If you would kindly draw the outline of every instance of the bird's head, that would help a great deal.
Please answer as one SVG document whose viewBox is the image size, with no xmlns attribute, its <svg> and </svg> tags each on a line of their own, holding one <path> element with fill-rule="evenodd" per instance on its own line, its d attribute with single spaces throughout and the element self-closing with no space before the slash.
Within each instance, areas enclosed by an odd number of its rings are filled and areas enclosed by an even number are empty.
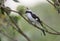
<svg viewBox="0 0 60 41">
<path fill-rule="evenodd" d="M 32 13 L 32 11 L 28 8 L 26 8 L 26 13 Z"/>
<path fill-rule="evenodd" d="M 27 6 L 26 11 L 31 11 Z"/>
</svg>

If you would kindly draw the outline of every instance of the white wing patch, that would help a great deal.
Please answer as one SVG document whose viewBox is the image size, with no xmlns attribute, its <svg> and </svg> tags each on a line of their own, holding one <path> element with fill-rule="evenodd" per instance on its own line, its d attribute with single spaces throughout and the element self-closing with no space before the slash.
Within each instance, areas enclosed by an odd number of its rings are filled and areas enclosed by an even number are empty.
<svg viewBox="0 0 60 41">
<path fill-rule="evenodd" d="M 37 20 L 38 20 L 38 18 L 34 19 Z"/>
</svg>

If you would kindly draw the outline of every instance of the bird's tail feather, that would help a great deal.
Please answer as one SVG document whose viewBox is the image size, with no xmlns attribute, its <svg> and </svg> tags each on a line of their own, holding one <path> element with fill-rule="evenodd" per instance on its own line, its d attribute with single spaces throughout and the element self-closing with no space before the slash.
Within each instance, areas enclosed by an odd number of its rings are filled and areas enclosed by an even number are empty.
<svg viewBox="0 0 60 41">
<path fill-rule="evenodd" d="M 46 35 L 46 34 L 44 30 L 42 30 L 42 31 L 44 35 L 45 37 Z"/>
<path fill-rule="evenodd" d="M 39 24 L 43 27 L 44 31 L 43 29 L 42 31 L 44 35 L 45 37 L 46 35 L 45 30 L 47 30 L 46 27 L 43 26 L 42 22 Z"/>
</svg>

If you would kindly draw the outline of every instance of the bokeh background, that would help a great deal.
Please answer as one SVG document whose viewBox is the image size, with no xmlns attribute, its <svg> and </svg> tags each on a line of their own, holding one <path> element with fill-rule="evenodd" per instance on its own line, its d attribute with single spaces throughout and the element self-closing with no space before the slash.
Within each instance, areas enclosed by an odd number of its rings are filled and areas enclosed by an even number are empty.
<svg viewBox="0 0 60 41">
<path fill-rule="evenodd" d="M 54 7 L 45 0 L 19 0 L 20 2 L 21 3 L 16 3 L 11 0 L 9 0 L 6 2 L 6 6 L 9 6 L 11 9 L 16 10 L 16 7 L 19 5 L 23 5 L 30 8 L 36 15 L 38 15 L 41 20 L 54 29 L 60 32 L 60 14 L 58 14 L 58 13 Z M 46 33 L 46 36 L 44 36 L 42 32 L 29 24 L 21 17 L 20 18 L 18 22 L 18 24 L 24 33 L 33 41 L 60 41 L 60 35 L 54 35 Z M 19 41 L 27 41 L 23 36 L 16 32 L 16 34 L 14 38 L 18 40 Z M 10 40 L 6 37 L 2 35 L 2 41 L 12 41 Z M 9 34 L 12 36 L 13 36 L 13 34 Z M 13 31 L 9 32 L 12 33 L 12 32 Z M 8 2 L 8 3 L 7 4 L 7 2 Z M 15 14 L 15 13 L 14 12 L 14 14 Z"/>
</svg>

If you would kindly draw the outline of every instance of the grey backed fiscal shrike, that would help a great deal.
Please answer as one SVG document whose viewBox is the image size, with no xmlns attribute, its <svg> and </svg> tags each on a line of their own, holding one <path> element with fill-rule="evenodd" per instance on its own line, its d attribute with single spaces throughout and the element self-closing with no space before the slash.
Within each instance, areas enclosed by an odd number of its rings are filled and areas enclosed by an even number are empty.
<svg viewBox="0 0 60 41">
<path fill-rule="evenodd" d="M 31 23 L 37 25 L 35 24 L 40 24 L 43 28 L 43 24 L 42 26 L 41 21 L 38 16 L 33 13 L 29 8 L 27 8 L 26 12 L 25 12 L 27 17 Z M 42 30 L 43 34 L 46 35 L 44 30 Z"/>
</svg>

